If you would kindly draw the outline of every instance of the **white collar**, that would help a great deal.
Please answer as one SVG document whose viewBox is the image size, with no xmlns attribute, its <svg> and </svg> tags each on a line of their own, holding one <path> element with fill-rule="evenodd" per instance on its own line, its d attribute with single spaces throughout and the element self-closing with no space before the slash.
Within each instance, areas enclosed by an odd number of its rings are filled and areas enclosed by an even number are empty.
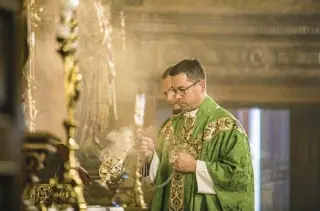
<svg viewBox="0 0 320 211">
<path fill-rule="evenodd" d="M 184 115 L 186 117 L 190 117 L 188 118 L 193 117 L 195 117 L 198 110 L 199 109 L 197 109 L 187 112 L 185 112 Z"/>
</svg>

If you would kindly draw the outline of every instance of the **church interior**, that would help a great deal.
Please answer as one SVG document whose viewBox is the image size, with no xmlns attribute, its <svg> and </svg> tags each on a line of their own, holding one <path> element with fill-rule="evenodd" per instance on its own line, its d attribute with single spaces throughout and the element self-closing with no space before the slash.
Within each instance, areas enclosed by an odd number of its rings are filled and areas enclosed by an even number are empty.
<svg viewBox="0 0 320 211">
<path fill-rule="evenodd" d="M 311 211 L 320 210 L 320 24 L 320 0 L 231 0 L 227 1 L 215 0 L 36 0 L 0 0 L 0 207 L 0 211 L 37 210 L 140 211 L 148 209 L 148 204 L 152 198 L 152 190 L 144 182 L 144 176 L 148 170 L 140 154 L 134 152 L 136 132 L 142 129 L 152 137 L 157 137 L 157 130 L 172 112 L 160 90 L 161 75 L 166 68 L 186 58 L 198 58 L 207 71 L 207 92 L 217 102 L 238 118 L 248 135 L 254 172 L 255 211 Z"/>
</svg>

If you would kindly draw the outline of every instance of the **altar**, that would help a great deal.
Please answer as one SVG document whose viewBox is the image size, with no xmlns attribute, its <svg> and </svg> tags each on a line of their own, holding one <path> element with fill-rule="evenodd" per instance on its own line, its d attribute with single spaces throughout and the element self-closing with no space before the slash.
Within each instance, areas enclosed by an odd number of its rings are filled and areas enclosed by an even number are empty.
<svg viewBox="0 0 320 211">
<path fill-rule="evenodd" d="M 85 0 L 41 1 L 26 0 L 21 6 L 21 17 L 25 31 L 23 38 L 23 48 L 27 50 L 23 64 L 21 101 L 25 131 L 23 148 L 24 164 L 26 168 L 26 177 L 23 190 L 23 205 L 26 210 L 93 210 L 142 210 L 147 208 L 141 182 L 142 177 L 143 161 L 139 154 L 132 149 L 137 140 L 137 131 L 144 128 L 145 106 L 146 101 L 144 90 L 135 93 L 135 102 L 126 116 L 130 117 L 128 122 L 118 112 L 117 92 L 115 84 L 117 68 L 114 45 L 121 41 L 120 46 L 125 46 L 125 41 L 118 35 L 122 25 L 118 23 L 121 12 L 116 1 L 109 2 Z"/>
</svg>

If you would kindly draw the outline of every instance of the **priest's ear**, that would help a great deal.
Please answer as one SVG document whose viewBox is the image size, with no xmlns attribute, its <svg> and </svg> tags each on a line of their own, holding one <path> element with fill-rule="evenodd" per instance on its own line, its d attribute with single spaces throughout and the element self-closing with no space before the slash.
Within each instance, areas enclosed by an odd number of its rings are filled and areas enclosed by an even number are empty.
<svg viewBox="0 0 320 211">
<path fill-rule="evenodd" d="M 198 82 L 201 89 L 201 92 L 205 92 L 206 90 L 206 81 L 205 80 L 201 80 Z"/>
</svg>

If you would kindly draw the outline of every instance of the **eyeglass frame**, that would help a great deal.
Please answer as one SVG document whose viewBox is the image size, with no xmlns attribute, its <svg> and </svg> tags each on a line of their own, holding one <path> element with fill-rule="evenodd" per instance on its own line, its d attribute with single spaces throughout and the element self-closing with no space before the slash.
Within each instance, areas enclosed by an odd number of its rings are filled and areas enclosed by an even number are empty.
<svg viewBox="0 0 320 211">
<path fill-rule="evenodd" d="M 185 88 L 181 88 L 175 89 L 172 87 L 169 88 L 167 93 L 172 92 L 174 93 L 174 95 L 180 94 L 178 95 L 183 96 L 185 95 L 187 90 L 194 86 L 201 81 L 199 80 L 195 82 L 189 86 Z"/>
</svg>

